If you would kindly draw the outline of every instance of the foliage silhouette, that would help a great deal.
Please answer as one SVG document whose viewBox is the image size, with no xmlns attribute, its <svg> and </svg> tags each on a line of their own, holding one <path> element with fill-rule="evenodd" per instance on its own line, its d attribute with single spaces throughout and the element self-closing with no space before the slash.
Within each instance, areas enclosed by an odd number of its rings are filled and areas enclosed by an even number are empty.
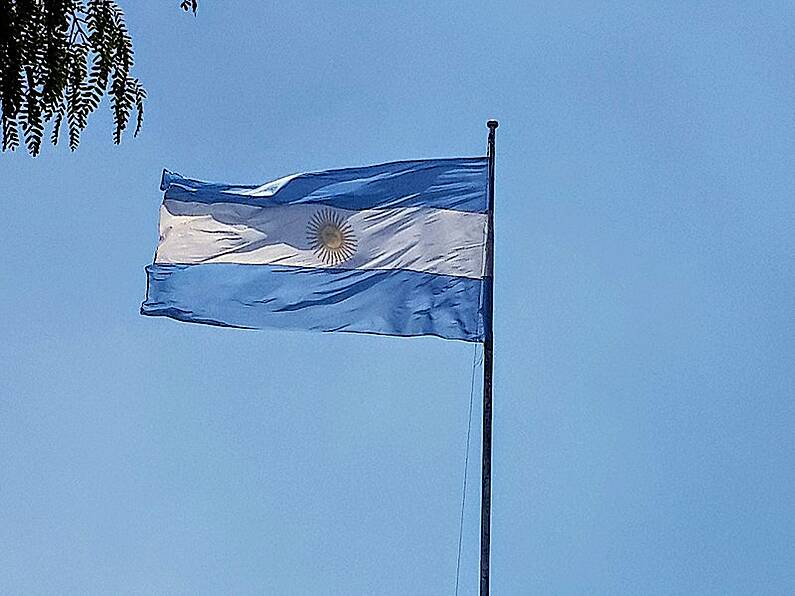
<svg viewBox="0 0 795 596">
<path fill-rule="evenodd" d="M 2 127 L 2 151 L 15 150 L 23 140 L 30 155 L 35 156 L 39 154 L 46 124 L 53 124 L 49 140 L 56 146 L 65 121 L 71 150 L 78 148 L 81 133 L 86 127 L 89 115 L 95 111 L 104 96 L 108 96 L 114 121 L 113 142 L 120 143 L 134 110 L 135 114 L 134 137 L 140 132 L 143 122 L 146 91 L 141 82 L 130 73 L 134 63 L 133 44 L 125 23 L 123 11 L 114 0 L 0 0 L 0 107 Z M 180 8 L 196 13 L 199 0 L 181 0 Z"/>
</svg>

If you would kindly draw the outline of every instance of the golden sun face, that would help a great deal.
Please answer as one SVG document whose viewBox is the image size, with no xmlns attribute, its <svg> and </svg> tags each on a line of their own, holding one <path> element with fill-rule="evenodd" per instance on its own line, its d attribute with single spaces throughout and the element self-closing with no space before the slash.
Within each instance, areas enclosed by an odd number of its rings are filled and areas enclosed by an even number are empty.
<svg viewBox="0 0 795 596">
<path fill-rule="evenodd" d="M 342 231 L 335 225 L 331 223 L 326 223 L 319 229 L 318 236 L 321 242 L 328 250 L 338 250 L 342 245 L 344 241 L 344 237 Z"/>
<path fill-rule="evenodd" d="M 350 259 L 356 251 L 357 242 L 352 229 L 343 216 L 328 207 L 315 212 L 307 226 L 307 238 L 314 253 L 320 260 L 329 265 L 338 265 Z"/>
</svg>

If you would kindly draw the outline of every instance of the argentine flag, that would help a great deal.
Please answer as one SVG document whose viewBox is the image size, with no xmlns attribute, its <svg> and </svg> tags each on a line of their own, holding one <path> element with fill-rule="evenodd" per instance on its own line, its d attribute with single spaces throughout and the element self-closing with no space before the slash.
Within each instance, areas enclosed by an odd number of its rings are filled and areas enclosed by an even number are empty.
<svg viewBox="0 0 795 596">
<path fill-rule="evenodd" d="M 244 328 L 284 328 L 407 336 L 426 335 L 469 341 L 484 340 L 484 293 L 488 166 L 486 157 L 408 161 L 292 175 L 258 186 L 201 182 L 164 170 L 161 186 L 165 196 L 160 211 L 160 238 L 153 264 L 147 267 L 147 291 L 141 314 L 169 317 L 183 321 Z"/>
</svg>

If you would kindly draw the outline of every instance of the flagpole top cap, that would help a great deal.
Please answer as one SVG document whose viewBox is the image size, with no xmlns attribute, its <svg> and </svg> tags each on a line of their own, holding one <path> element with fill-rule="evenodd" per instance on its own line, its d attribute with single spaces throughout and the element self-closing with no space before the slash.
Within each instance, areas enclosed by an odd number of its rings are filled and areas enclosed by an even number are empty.
<svg viewBox="0 0 795 596">
<path fill-rule="evenodd" d="M 496 120 L 488 120 L 487 123 L 487 127 L 492 130 L 496 129 L 499 125 L 498 121 Z"/>
</svg>

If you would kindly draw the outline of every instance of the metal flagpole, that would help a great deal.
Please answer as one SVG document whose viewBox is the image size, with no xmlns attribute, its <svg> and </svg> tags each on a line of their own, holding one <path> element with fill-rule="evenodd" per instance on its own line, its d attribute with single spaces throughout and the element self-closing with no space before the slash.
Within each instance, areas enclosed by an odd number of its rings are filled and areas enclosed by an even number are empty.
<svg viewBox="0 0 795 596">
<path fill-rule="evenodd" d="M 487 125 L 489 130 L 488 139 L 488 194 L 485 287 L 483 308 L 484 312 L 484 343 L 483 412 L 482 447 L 481 533 L 480 574 L 480 596 L 489 596 L 490 566 L 491 481 L 492 429 L 492 385 L 493 363 L 493 300 L 494 228 L 494 186 L 495 164 L 495 133 L 499 123 L 495 120 L 488 120 Z"/>
</svg>

